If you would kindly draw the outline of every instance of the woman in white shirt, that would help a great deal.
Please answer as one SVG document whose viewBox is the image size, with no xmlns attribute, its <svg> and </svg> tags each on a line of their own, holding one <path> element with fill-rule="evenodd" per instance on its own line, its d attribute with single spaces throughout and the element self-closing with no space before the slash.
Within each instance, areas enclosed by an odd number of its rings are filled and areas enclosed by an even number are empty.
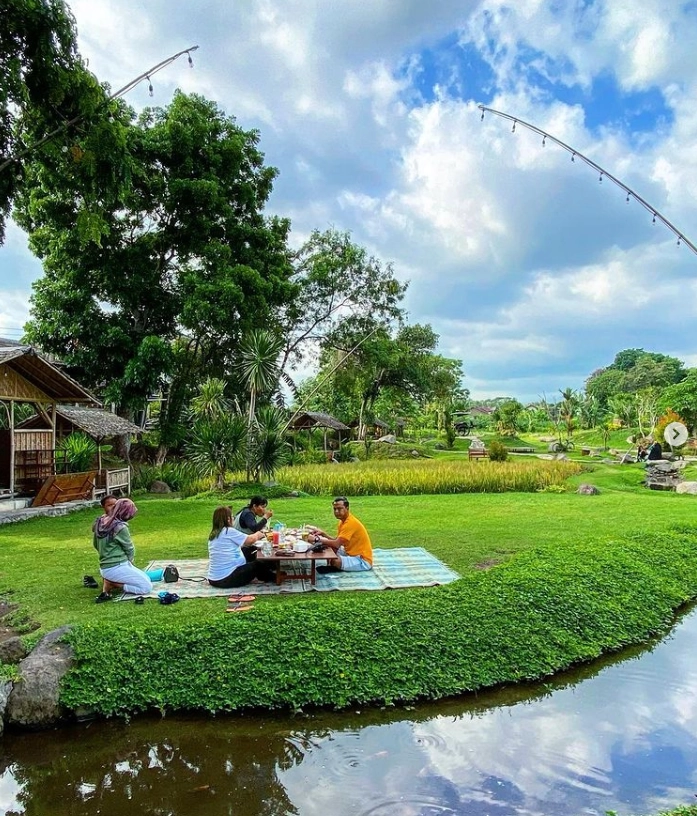
<svg viewBox="0 0 697 816">
<path fill-rule="evenodd" d="M 237 588 L 249 583 L 255 578 L 267 582 L 275 582 L 276 574 L 266 562 L 254 560 L 247 562 L 241 546 L 249 546 L 264 538 L 265 532 L 261 531 L 249 535 L 234 529 L 231 508 L 221 505 L 213 513 L 212 529 L 208 540 L 209 556 L 208 581 L 212 586 L 222 588 Z"/>
</svg>

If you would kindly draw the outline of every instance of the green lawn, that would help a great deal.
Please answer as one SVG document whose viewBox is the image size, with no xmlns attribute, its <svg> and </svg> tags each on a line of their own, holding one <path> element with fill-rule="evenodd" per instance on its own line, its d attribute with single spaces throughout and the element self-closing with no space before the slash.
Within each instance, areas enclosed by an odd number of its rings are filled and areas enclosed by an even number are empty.
<svg viewBox="0 0 697 816">
<path fill-rule="evenodd" d="M 491 560 L 501 561 L 536 544 L 567 546 L 585 541 L 615 537 L 629 531 L 659 532 L 672 523 L 692 523 L 696 517 L 695 497 L 647 490 L 640 486 L 643 472 L 639 466 L 598 466 L 592 474 L 583 474 L 570 480 L 571 487 L 585 481 L 598 485 L 602 492 L 598 496 L 534 493 L 392 496 L 364 496 L 352 500 L 352 511 L 366 524 L 376 547 L 422 546 L 461 573 Z M 98 511 L 92 510 L 55 518 L 46 518 L 0 527 L 0 593 L 12 592 L 12 601 L 45 629 L 94 618 L 132 618 L 132 604 L 110 604 L 95 608 L 93 600 L 95 592 L 82 588 L 82 575 L 89 574 L 99 578 L 96 556 L 91 544 L 90 526 Z M 137 551 L 137 564 L 143 568 L 150 559 L 205 558 L 214 500 L 143 497 L 135 497 L 141 511 L 130 524 Z M 275 517 L 292 527 L 307 522 L 334 530 L 330 498 L 307 497 L 272 501 Z M 161 609 L 152 603 L 137 611 L 140 617 L 161 615 Z M 174 614 L 188 615 L 191 603 L 180 604 Z M 203 605 L 219 605 L 221 601 L 195 601 Z M 305 596 L 303 602 L 321 602 L 320 598 Z"/>
<path fill-rule="evenodd" d="M 0 527 L 0 590 L 45 631 L 67 622 L 76 625 L 71 637 L 79 660 L 64 689 L 65 702 L 109 713 L 161 708 L 235 709 L 239 707 L 353 703 L 444 696 L 500 683 L 540 677 L 665 629 L 677 607 L 697 594 L 697 533 L 694 497 L 641 489 L 641 468 L 604 466 L 572 480 L 597 482 L 603 492 L 597 496 L 552 493 L 371 496 L 355 498 L 351 508 L 368 527 L 376 547 L 423 546 L 463 575 L 461 580 L 447 586 L 390 592 L 314 594 L 259 598 L 248 615 L 225 615 L 225 599 L 187 600 L 166 608 L 154 602 L 94 604 L 95 591 L 82 588 L 83 574 L 99 575 L 89 529 L 96 510 Z M 136 497 L 141 511 L 131 524 L 140 566 L 151 559 L 204 558 L 214 500 Z M 332 530 L 331 497 L 273 500 L 275 518 L 293 526 L 310 521 Z"/>
</svg>

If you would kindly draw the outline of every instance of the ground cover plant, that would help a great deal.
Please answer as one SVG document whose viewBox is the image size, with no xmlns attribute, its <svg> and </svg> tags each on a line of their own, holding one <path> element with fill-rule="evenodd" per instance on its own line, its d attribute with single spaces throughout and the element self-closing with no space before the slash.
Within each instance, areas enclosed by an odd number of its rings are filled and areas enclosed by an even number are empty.
<svg viewBox="0 0 697 816">
<path fill-rule="evenodd" d="M 697 532 L 688 526 L 694 518 L 694 498 L 640 488 L 641 467 L 605 467 L 572 479 L 602 483 L 602 495 L 527 493 L 355 497 L 351 507 L 369 528 L 376 547 L 423 546 L 464 576 L 448 587 L 391 592 L 261 598 L 247 616 L 224 615 L 225 599 L 186 601 L 168 608 L 149 602 L 139 608 L 128 602 L 94 606 L 94 593 L 81 587 L 83 574 L 96 574 L 96 560 L 88 531 L 96 511 L 0 527 L 0 589 L 19 605 L 21 614 L 39 622 L 44 630 L 72 622 L 79 663 L 65 690 L 67 703 L 83 703 L 105 713 L 158 706 L 216 709 L 248 705 L 294 705 L 439 696 L 494 683 L 539 676 L 643 638 L 667 625 L 674 608 L 697 594 Z M 205 557 L 210 517 L 218 499 L 143 498 L 132 528 L 140 566 L 153 558 Z M 332 529 L 330 496 L 274 500 L 275 518 L 291 525 L 313 522 Z M 350 637 L 337 621 L 354 620 Z"/>
</svg>

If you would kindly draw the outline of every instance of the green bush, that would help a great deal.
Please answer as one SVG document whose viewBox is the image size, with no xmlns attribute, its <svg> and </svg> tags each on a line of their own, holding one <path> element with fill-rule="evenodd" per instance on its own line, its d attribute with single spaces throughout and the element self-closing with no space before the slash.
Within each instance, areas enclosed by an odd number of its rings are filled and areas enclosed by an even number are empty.
<svg viewBox="0 0 697 816">
<path fill-rule="evenodd" d="M 505 462 L 508 458 L 508 449 L 503 443 L 492 439 L 488 446 L 489 457 L 492 462 Z"/>
<path fill-rule="evenodd" d="M 57 464 L 65 462 L 67 472 L 78 473 L 88 471 L 95 467 L 95 463 L 97 451 L 97 444 L 93 438 L 82 432 L 75 432 L 66 437 L 57 444 L 56 451 Z"/>
</svg>

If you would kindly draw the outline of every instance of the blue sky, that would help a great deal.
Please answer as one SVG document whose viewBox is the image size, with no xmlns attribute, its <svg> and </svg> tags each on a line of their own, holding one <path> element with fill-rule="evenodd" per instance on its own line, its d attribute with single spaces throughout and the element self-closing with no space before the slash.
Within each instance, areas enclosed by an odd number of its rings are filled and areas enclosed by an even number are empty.
<svg viewBox="0 0 697 816">
<path fill-rule="evenodd" d="M 440 352 L 463 360 L 467 386 L 477 398 L 511 395 L 528 402 L 566 387 L 580 388 L 590 372 L 611 362 L 617 350 L 634 346 L 670 354 L 697 366 L 697 350 L 687 329 L 697 312 L 696 257 L 638 205 L 559 148 L 495 116 L 479 117 L 479 102 L 531 122 L 584 153 L 632 187 L 695 241 L 697 172 L 697 7 L 694 3 L 612 0 L 543 2 L 538 0 L 336 2 L 332 0 L 207 0 L 194 6 L 181 0 L 154 0 L 146 5 L 130 0 L 74 0 L 70 5 L 78 24 L 80 48 L 98 77 L 118 87 L 173 52 L 198 43 L 193 71 L 182 59 L 154 77 L 154 99 L 142 85 L 127 97 L 133 106 L 168 103 L 176 86 L 213 98 L 244 127 L 258 127 L 267 161 L 281 170 L 269 209 L 292 219 L 294 241 L 299 243 L 314 228 L 343 228 L 410 283 L 406 304 L 412 321 L 430 322 L 441 337 Z M 31 282 L 42 273 L 16 226 L 0 252 L 0 335 L 16 336 L 27 317 Z"/>
</svg>

